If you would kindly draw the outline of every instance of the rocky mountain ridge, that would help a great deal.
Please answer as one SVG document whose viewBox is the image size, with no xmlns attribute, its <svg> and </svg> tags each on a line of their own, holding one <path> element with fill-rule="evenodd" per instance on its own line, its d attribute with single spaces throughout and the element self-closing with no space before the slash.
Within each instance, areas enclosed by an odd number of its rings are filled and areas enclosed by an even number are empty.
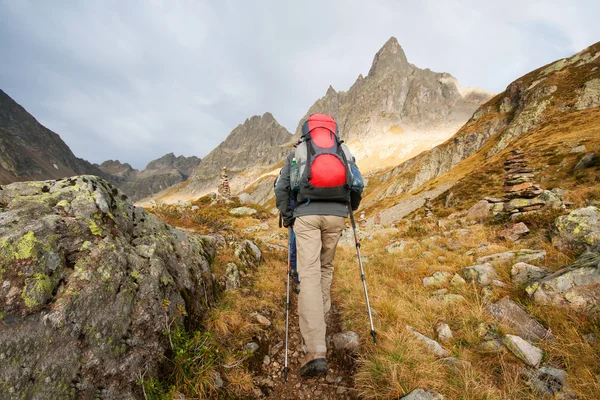
<svg viewBox="0 0 600 400">
<path fill-rule="evenodd" d="M 541 130 L 555 126 L 558 131 L 562 125 L 565 131 L 571 130 L 570 121 L 582 112 L 600 106 L 600 43 L 596 43 L 571 57 L 559 60 L 533 71 L 511 83 L 503 93 L 499 94 L 478 109 L 467 123 L 451 138 L 442 144 L 376 176 L 377 180 L 386 184 L 374 189 L 367 202 L 372 204 L 385 198 L 405 195 L 415 192 L 424 192 L 442 184 L 435 180 L 442 177 L 466 159 L 473 160 L 468 168 L 461 169 L 461 176 L 473 171 L 488 159 L 501 152 L 520 138 L 536 134 Z M 449 178 L 444 181 L 445 188 L 441 191 L 435 191 L 434 198 L 455 183 L 457 179 Z"/>
<path fill-rule="evenodd" d="M 7 94 L 0 89 L 0 184 L 7 184 L 15 181 L 53 179 L 82 174 L 93 174 L 109 179 L 111 178 L 95 166 L 83 159 L 76 157 L 73 153 L 57 134 L 43 126 L 30 114 Z"/>
<path fill-rule="evenodd" d="M 172 152 L 164 156 L 149 163 L 144 170 L 140 171 L 134 169 L 127 163 L 124 164 L 117 160 L 109 160 L 104 162 L 98 166 L 103 172 L 110 175 L 119 187 L 135 201 L 143 199 L 161 191 L 173 185 L 183 182 L 188 179 L 201 160 L 200 158 L 194 156 L 190 157 L 180 156 L 176 157 Z"/>
</svg>

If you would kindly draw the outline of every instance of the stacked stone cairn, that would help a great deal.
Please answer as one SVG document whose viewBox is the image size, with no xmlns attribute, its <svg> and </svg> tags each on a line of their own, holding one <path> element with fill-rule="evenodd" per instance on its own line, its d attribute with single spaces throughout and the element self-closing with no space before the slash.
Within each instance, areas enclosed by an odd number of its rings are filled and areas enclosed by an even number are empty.
<svg viewBox="0 0 600 400">
<path fill-rule="evenodd" d="M 424 208 L 424 218 L 427 219 L 434 219 L 435 217 L 433 212 L 433 208 L 431 203 L 431 199 L 430 197 L 426 197 L 425 199 Z"/>
<path fill-rule="evenodd" d="M 218 199 L 221 200 L 229 200 L 231 197 L 231 193 L 229 184 L 228 179 L 227 168 L 223 166 L 220 176 L 220 182 L 218 188 Z"/>
</svg>

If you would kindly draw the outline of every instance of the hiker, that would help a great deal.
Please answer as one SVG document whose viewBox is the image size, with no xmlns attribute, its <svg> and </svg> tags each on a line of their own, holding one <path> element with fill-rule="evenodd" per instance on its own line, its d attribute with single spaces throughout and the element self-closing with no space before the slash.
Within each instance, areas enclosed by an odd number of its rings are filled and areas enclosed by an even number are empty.
<svg viewBox="0 0 600 400">
<path fill-rule="evenodd" d="M 286 159 L 275 186 L 276 202 L 285 227 L 292 227 L 296 237 L 297 259 L 297 270 L 300 282 L 300 292 L 298 296 L 298 311 L 300 327 L 306 354 L 300 372 L 301 376 L 318 376 L 327 374 L 326 350 L 326 319 L 331 307 L 330 291 L 334 269 L 333 262 L 338 242 L 344 228 L 349 206 L 354 210 L 359 206 L 363 187 L 362 178 L 348 149 L 339 138 L 337 124 L 331 116 L 323 114 L 312 114 L 303 125 L 301 141 Z M 295 200 L 296 207 L 292 210 L 289 199 Z"/>
</svg>

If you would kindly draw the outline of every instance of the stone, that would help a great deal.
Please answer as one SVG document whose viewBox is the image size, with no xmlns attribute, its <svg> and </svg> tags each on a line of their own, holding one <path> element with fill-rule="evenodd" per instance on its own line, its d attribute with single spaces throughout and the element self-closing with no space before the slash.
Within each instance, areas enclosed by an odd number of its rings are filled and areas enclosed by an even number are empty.
<svg viewBox="0 0 600 400">
<path fill-rule="evenodd" d="M 568 153 L 573 154 L 584 153 L 586 150 L 586 146 L 584 145 L 580 145 L 575 147 Z"/>
<path fill-rule="evenodd" d="M 42 182 L 25 182 L 1 186 L 0 203 L 7 203 L 7 209 L 0 212 L 0 302 L 4 318 L 0 328 L 0 382 L 11 382 L 12 395 L 6 385 L 0 385 L 0 398 L 23 398 L 58 399 L 79 398 L 132 399 L 140 396 L 139 380 L 145 373 L 146 379 L 155 378 L 171 347 L 164 331 L 171 329 L 199 329 L 207 311 L 214 305 L 213 278 L 210 266 L 217 252 L 216 240 L 210 236 L 190 235 L 166 224 L 142 208 L 135 207 L 125 194 L 103 179 L 88 175 Z M 56 213 L 57 205 L 66 203 L 70 205 L 68 213 Z M 21 193 L 29 187 L 40 191 L 26 197 Z M 19 295 L 10 297 L 14 289 Z"/>
<path fill-rule="evenodd" d="M 577 396 L 569 397 L 573 394 L 569 388 L 567 382 L 567 372 L 563 370 L 547 366 L 543 366 L 538 369 L 529 368 L 525 368 L 520 372 L 525 378 L 528 385 L 533 389 L 536 394 L 549 397 L 565 399 L 566 398 L 577 398 Z"/>
<path fill-rule="evenodd" d="M 335 350 L 339 352 L 343 352 L 347 353 L 351 355 L 358 355 L 360 352 L 360 340 L 359 336 L 356 332 L 350 331 L 339 333 L 333 335 L 332 340 Z"/>
<path fill-rule="evenodd" d="M 491 340 L 486 340 L 482 342 L 478 345 L 479 350 L 480 350 L 484 352 L 496 353 L 505 351 L 505 347 L 504 345 L 500 339 L 489 339 Z"/>
<path fill-rule="evenodd" d="M 552 242 L 555 247 L 562 251 L 577 250 L 584 250 L 600 244 L 600 209 L 594 206 L 574 210 L 567 215 L 558 217 L 555 221 L 555 230 L 553 233 Z"/>
<path fill-rule="evenodd" d="M 478 265 L 474 265 L 463 269 L 461 272 L 465 280 L 469 281 L 473 281 L 483 286 L 490 285 L 494 279 L 498 278 L 496 271 L 492 265 L 488 263 Z"/>
<path fill-rule="evenodd" d="M 440 362 L 447 366 L 448 366 L 457 371 L 471 367 L 471 363 L 465 360 L 461 360 L 457 358 L 453 357 L 448 357 L 440 360 Z"/>
<path fill-rule="evenodd" d="M 436 297 L 437 300 L 447 303 L 459 302 L 466 301 L 466 299 L 461 295 L 457 294 L 453 294 L 449 293 L 451 294 L 446 294 L 439 296 Z"/>
<path fill-rule="evenodd" d="M 554 208 L 560 208 L 564 205 L 563 200 L 560 195 L 554 192 L 554 191 L 545 190 L 535 199 L 540 199 L 538 200 L 545 202 L 544 206 Z"/>
<path fill-rule="evenodd" d="M 518 336 L 512 335 L 506 335 L 503 340 L 503 342 L 508 349 L 517 357 L 528 365 L 533 367 L 538 366 L 542 359 L 543 355 L 543 351 L 539 348 L 533 345 L 524 339 Z"/>
<path fill-rule="evenodd" d="M 522 262 L 520 262 L 513 265 L 511 272 L 512 282 L 516 284 L 528 284 L 534 281 L 539 280 L 550 274 L 550 273 L 547 269 L 538 267 L 533 265 Z"/>
<path fill-rule="evenodd" d="M 422 342 L 427 345 L 427 346 L 436 356 L 441 358 L 449 356 L 449 352 L 442 347 L 438 342 L 422 334 L 412 327 L 407 325 L 406 329 L 414 334 L 416 338 Z"/>
<path fill-rule="evenodd" d="M 513 242 L 520 239 L 523 236 L 530 232 L 527 226 L 522 222 L 517 223 L 511 226 L 511 227 L 504 230 L 499 233 L 499 237 L 507 241 L 511 241 Z"/>
<path fill-rule="evenodd" d="M 224 386 L 224 382 L 221 375 L 218 371 L 213 371 L 212 373 L 213 383 L 215 387 L 215 388 L 219 389 L 223 387 Z"/>
<path fill-rule="evenodd" d="M 580 159 L 576 165 L 574 166 L 573 170 L 577 170 L 589 168 L 600 164 L 599 159 L 599 157 L 594 153 L 588 153 Z"/>
<path fill-rule="evenodd" d="M 532 199 L 521 198 L 517 198 L 510 200 L 507 204 L 506 202 L 503 209 L 507 212 L 511 212 L 515 210 L 524 210 L 525 208 L 529 208 L 533 207 L 540 206 L 540 208 L 545 205 L 545 201 L 540 199 L 536 197 Z"/>
<path fill-rule="evenodd" d="M 599 298 L 600 300 L 600 252 L 588 252 L 580 256 L 575 263 L 529 285 L 526 289 L 527 293 L 534 298 L 535 302 L 539 304 L 555 304 L 559 306 L 592 313 L 596 314 L 600 313 Z"/>
<path fill-rule="evenodd" d="M 262 223 L 262 224 L 255 226 L 253 226 L 242 229 L 242 232 L 248 234 L 254 233 L 262 231 L 266 231 L 270 229 L 268 224 L 266 223 Z"/>
<path fill-rule="evenodd" d="M 533 187 L 533 183 L 529 182 L 524 182 L 513 185 L 504 186 L 503 190 L 506 192 L 518 192 Z"/>
<path fill-rule="evenodd" d="M 260 250 L 256 244 L 249 240 L 244 240 L 235 246 L 234 255 L 241 261 L 242 265 L 246 268 L 256 269 L 262 259 L 262 254 Z"/>
<path fill-rule="evenodd" d="M 467 212 L 466 218 L 469 220 L 473 220 L 480 221 L 484 220 L 490 217 L 492 208 L 491 204 L 485 200 L 481 200 L 470 208 Z"/>
<path fill-rule="evenodd" d="M 398 241 L 400 242 L 395 242 L 387 246 L 386 246 L 385 250 L 387 253 L 394 254 L 403 253 L 406 248 L 408 243 L 405 241 Z"/>
<path fill-rule="evenodd" d="M 271 326 L 271 321 L 260 313 L 257 312 L 253 314 L 253 319 L 261 325 L 266 327 Z"/>
<path fill-rule="evenodd" d="M 456 274 L 454 274 L 454 275 L 450 282 L 450 285 L 455 286 L 461 286 L 466 284 L 466 281 L 460 275 Z"/>
<path fill-rule="evenodd" d="M 448 272 L 436 271 L 431 277 L 427 277 L 423 279 L 423 286 L 427 287 L 430 286 L 438 286 L 446 284 L 448 281 L 452 276 L 452 274 Z"/>
<path fill-rule="evenodd" d="M 230 214 L 236 216 L 246 216 L 255 215 L 258 211 L 254 209 L 249 207 L 243 206 L 241 207 L 234 208 L 229 211 Z"/>
<path fill-rule="evenodd" d="M 239 289 L 241 286 L 240 274 L 237 265 L 234 263 L 228 263 L 226 269 L 226 290 L 232 290 Z"/>
<path fill-rule="evenodd" d="M 493 254 L 477 258 L 477 263 L 490 263 L 496 265 L 502 265 L 512 261 L 519 262 L 524 262 L 528 263 L 532 262 L 545 263 L 546 253 L 544 250 L 520 249 L 519 250 Z"/>
<path fill-rule="evenodd" d="M 444 400 L 444 396 L 438 393 L 431 391 L 427 391 L 421 388 L 417 388 L 412 391 L 405 396 L 401 397 L 401 399 L 406 400 Z"/>
<path fill-rule="evenodd" d="M 483 199 L 489 203 L 502 203 L 504 200 L 500 198 L 487 197 Z"/>
<path fill-rule="evenodd" d="M 250 354 L 254 354 L 259 348 L 260 346 L 255 342 L 250 342 L 244 346 L 244 350 L 249 352 Z"/>
<path fill-rule="evenodd" d="M 505 325 L 516 331 L 521 336 L 528 340 L 534 340 L 551 339 L 553 336 L 550 331 L 533 318 L 525 309 L 513 301 L 510 297 L 506 296 L 500 300 L 485 307 L 485 310 L 500 323 Z"/>
<path fill-rule="evenodd" d="M 453 335 L 452 331 L 448 325 L 448 324 L 441 322 L 440 322 L 436 324 L 435 328 L 438 338 L 441 342 L 446 342 L 450 341 L 453 337 Z"/>
</svg>

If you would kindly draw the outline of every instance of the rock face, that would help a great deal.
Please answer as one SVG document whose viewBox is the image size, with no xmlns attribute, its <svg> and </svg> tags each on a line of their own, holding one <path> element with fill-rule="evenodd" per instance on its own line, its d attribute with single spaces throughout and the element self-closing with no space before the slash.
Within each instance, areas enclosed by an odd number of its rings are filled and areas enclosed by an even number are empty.
<svg viewBox="0 0 600 400">
<path fill-rule="evenodd" d="M 134 170 L 128 163 L 122 164 L 118 161 L 109 160 L 98 166 L 105 174 L 109 174 L 120 188 L 135 201 L 141 200 L 161 191 L 166 189 L 171 186 L 184 181 L 188 179 L 193 170 L 201 161 L 197 156 L 188 157 L 180 156 L 176 157 L 172 152 L 164 156 L 149 163 L 143 171 Z"/>
<path fill-rule="evenodd" d="M 468 122 L 451 138 L 442 144 L 396 167 L 382 176 L 382 181 L 393 181 L 381 194 L 381 197 L 415 191 L 428 181 L 444 174 L 459 163 L 483 148 L 491 138 L 493 141 L 482 156 L 487 157 L 497 154 L 524 134 L 540 128 L 548 115 L 561 115 L 583 109 L 593 108 L 597 98 L 597 81 L 600 77 L 600 71 L 597 67 L 597 61 L 600 54 L 600 43 L 596 43 L 571 57 L 560 60 L 530 73 L 518 79 L 509 85 L 504 92 L 498 95 L 479 108 Z M 555 101 L 561 104 L 578 103 L 577 107 L 573 105 L 552 108 Z M 577 91 L 578 86 L 585 88 L 584 93 Z M 560 86 L 554 86 L 556 81 L 563 82 Z"/>
<path fill-rule="evenodd" d="M 82 174 L 90 174 L 108 177 L 96 167 L 83 159 L 77 158 L 58 135 L 40 124 L 36 119 L 0 89 L 0 184 L 6 184 L 18 181 L 53 179 Z"/>
<path fill-rule="evenodd" d="M 0 353 L 3 359 L 0 371 L 0 398 L 87 398 L 124 399 L 143 398 L 137 382 L 143 374 L 147 378 L 157 375 L 165 353 L 171 347 L 164 331 L 182 326 L 196 328 L 206 309 L 213 303 L 212 280 L 209 262 L 214 257 L 216 246 L 212 238 L 188 235 L 165 224 L 132 203 L 122 192 L 105 181 L 90 175 L 53 181 L 16 183 L 3 187 L 0 193 L 0 256 L 0 326 Z"/>
<path fill-rule="evenodd" d="M 426 69 L 421 69 L 409 63 L 404 52 L 396 38 L 391 37 L 374 57 L 370 71 L 365 78 L 361 74 L 347 92 L 337 91 L 330 87 L 323 98 L 319 99 L 308 111 L 300 121 L 295 132 L 296 138 L 300 136 L 302 123 L 313 113 L 326 113 L 335 117 L 343 137 L 347 142 L 364 144 L 364 146 L 352 146 L 358 161 L 364 160 L 361 168 L 370 168 L 365 159 L 376 153 L 387 151 L 394 154 L 397 163 L 430 147 L 417 148 L 418 142 L 427 140 L 433 131 L 446 131 L 445 137 L 437 140 L 438 144 L 454 133 L 473 113 L 478 106 L 489 99 L 491 95 L 481 90 L 462 91 L 456 79 L 447 73 L 439 73 Z M 406 136 L 408 142 L 397 148 L 387 140 L 384 148 L 375 148 L 376 141 L 367 145 L 367 140 L 384 135 L 393 142 L 394 137 Z M 420 133 L 408 140 L 409 135 L 414 132 Z"/>
<path fill-rule="evenodd" d="M 254 116 L 248 119 L 242 124 L 236 127 L 223 142 L 207 155 L 192 173 L 190 183 L 183 191 L 188 192 L 200 192 L 207 189 L 217 187 L 220 174 L 223 167 L 227 168 L 229 175 L 229 183 L 232 184 L 235 176 L 254 167 L 264 168 L 275 164 L 283 160 L 292 149 L 292 137 L 288 131 L 276 121 L 272 114 L 266 113 L 261 116 Z"/>
</svg>

